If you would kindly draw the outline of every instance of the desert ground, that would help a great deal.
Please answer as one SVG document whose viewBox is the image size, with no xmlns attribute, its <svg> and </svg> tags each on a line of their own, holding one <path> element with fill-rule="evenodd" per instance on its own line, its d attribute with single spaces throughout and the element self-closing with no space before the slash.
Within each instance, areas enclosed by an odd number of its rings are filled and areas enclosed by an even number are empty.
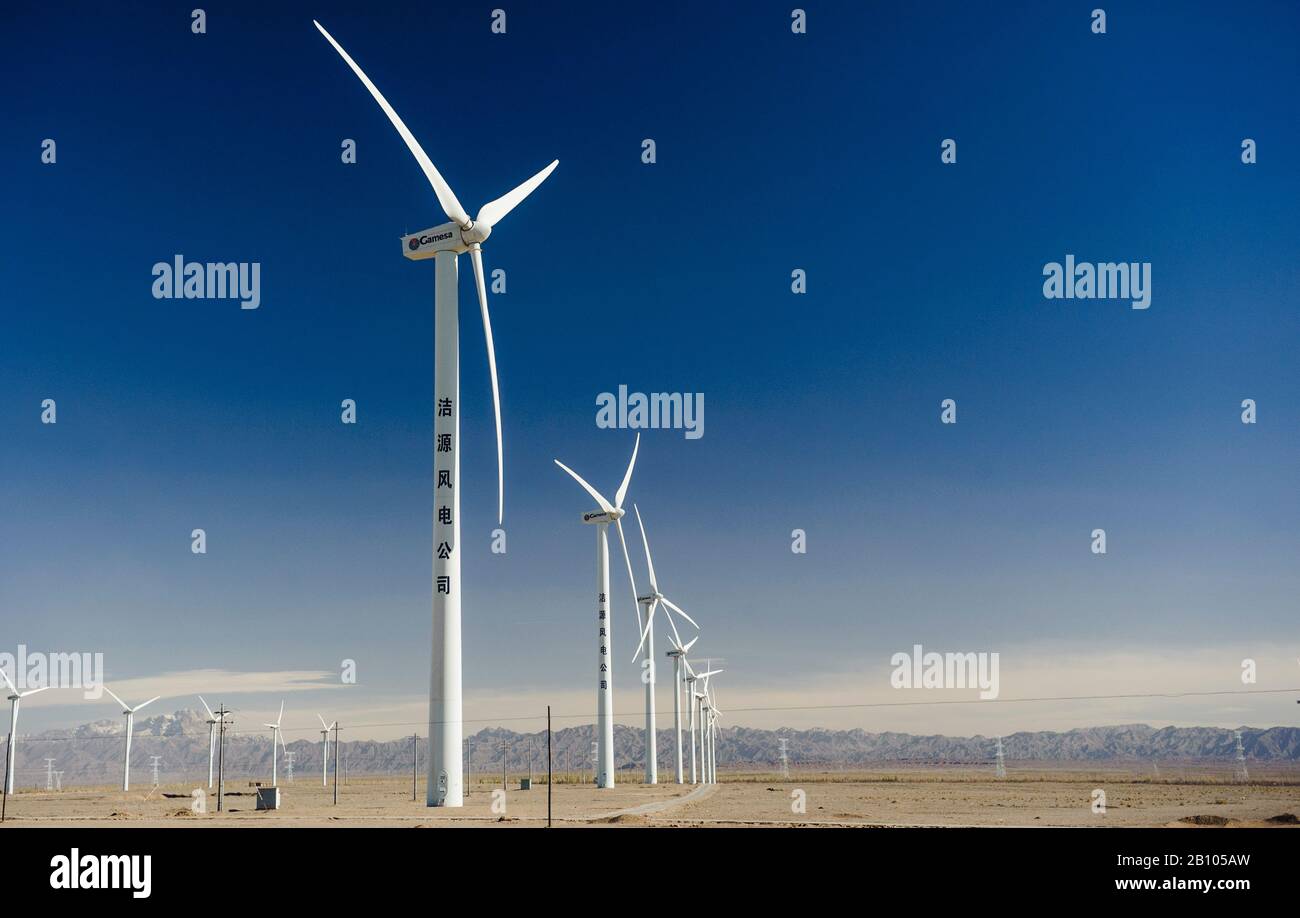
<svg viewBox="0 0 1300 918">
<path fill-rule="evenodd" d="M 621 775 L 617 788 L 601 790 L 585 784 L 579 775 L 556 775 L 551 811 L 556 826 L 727 827 L 1083 826 L 1289 827 L 1300 813 L 1300 768 L 1252 772 L 1250 783 L 1237 783 L 1221 769 L 1166 768 L 1160 776 L 1122 768 L 1068 767 L 1008 769 L 1007 777 L 999 780 L 987 770 L 953 766 L 901 768 L 851 772 L 795 772 L 790 776 L 722 771 L 717 785 L 681 786 L 671 782 L 645 786 L 638 775 Z M 293 783 L 281 783 L 281 809 L 257 812 L 252 782 L 227 780 L 223 811 L 216 811 L 216 797 L 200 783 L 145 784 L 126 793 L 109 787 L 20 790 L 7 801 L 5 828 L 50 826 L 241 827 L 379 826 L 408 827 L 537 827 L 547 823 L 547 789 L 544 776 L 525 792 L 512 774 L 503 795 L 501 777 L 476 776 L 463 809 L 425 808 L 422 778 L 413 801 L 411 776 L 350 776 L 339 786 L 338 803 L 333 802 L 334 789 L 300 774 Z M 1094 812 L 1094 793 L 1105 792 L 1105 813 Z"/>
</svg>

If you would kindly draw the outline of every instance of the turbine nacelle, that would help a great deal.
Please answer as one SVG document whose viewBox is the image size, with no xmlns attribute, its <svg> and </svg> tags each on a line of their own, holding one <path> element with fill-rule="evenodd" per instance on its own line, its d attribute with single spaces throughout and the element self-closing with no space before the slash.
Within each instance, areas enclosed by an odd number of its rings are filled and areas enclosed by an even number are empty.
<svg viewBox="0 0 1300 918">
<path fill-rule="evenodd" d="M 457 254 L 464 254 L 487 239 L 492 230 L 492 226 L 484 223 L 472 223 L 469 228 L 463 229 L 453 221 L 401 236 L 402 254 L 410 260 L 427 260 L 442 252 Z"/>
<path fill-rule="evenodd" d="M 582 517 L 582 522 L 586 524 L 600 524 L 615 523 L 625 515 L 625 511 L 620 508 L 614 508 L 608 511 L 604 510 L 584 513 Z"/>
</svg>

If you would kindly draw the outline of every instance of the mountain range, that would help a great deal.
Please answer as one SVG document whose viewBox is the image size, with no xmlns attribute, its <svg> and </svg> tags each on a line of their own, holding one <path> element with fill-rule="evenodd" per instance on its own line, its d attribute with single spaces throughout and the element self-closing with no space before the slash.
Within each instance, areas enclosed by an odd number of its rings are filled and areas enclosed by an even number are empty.
<svg viewBox="0 0 1300 918">
<path fill-rule="evenodd" d="M 781 738 L 786 740 L 791 767 L 829 769 L 909 764 L 992 764 L 996 740 L 985 736 L 960 737 L 851 730 L 767 730 L 736 726 L 719 730 L 718 755 L 721 767 L 761 771 L 779 769 Z M 1155 727 L 1136 724 L 1077 729 L 1064 732 L 1021 732 L 1002 737 L 1007 761 L 1101 763 L 1145 762 L 1232 763 L 1237 755 L 1234 730 L 1208 727 Z M 45 787 L 47 756 L 69 786 L 111 784 L 120 780 L 123 720 L 110 719 L 19 737 L 16 775 L 18 787 Z M 205 779 L 208 759 L 208 728 L 204 715 L 185 709 L 139 720 L 135 726 L 132 749 L 132 784 L 152 782 L 151 758 L 158 755 L 161 781 Z M 527 734 L 490 726 L 467 738 L 475 774 L 500 774 L 503 757 L 511 774 L 527 773 L 531 748 L 534 773 L 545 772 L 546 732 Z M 383 741 L 346 739 L 346 724 L 339 752 L 345 775 L 410 774 L 412 766 L 412 738 Z M 269 780 L 271 765 L 270 731 L 230 732 L 226 737 L 225 768 L 238 779 Z M 1300 762 L 1300 727 L 1244 728 L 1240 730 L 1247 764 Z M 590 768 L 595 730 L 589 725 L 555 730 L 552 739 L 555 770 L 571 772 Z M 643 768 L 643 730 L 615 725 L 615 758 L 620 770 L 638 774 Z M 297 776 L 319 774 L 322 752 L 318 729 L 310 739 L 287 739 L 285 749 L 294 753 Z M 658 754 L 660 774 L 672 772 L 673 732 L 659 730 Z M 417 772 L 423 774 L 425 745 L 422 737 L 415 747 Z M 278 767 L 288 767 L 282 750 Z"/>
</svg>

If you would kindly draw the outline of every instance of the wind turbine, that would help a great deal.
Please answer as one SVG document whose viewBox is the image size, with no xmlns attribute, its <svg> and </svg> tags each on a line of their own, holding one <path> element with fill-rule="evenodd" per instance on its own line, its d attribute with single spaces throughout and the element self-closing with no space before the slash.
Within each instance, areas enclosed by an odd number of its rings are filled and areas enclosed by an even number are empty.
<svg viewBox="0 0 1300 918">
<path fill-rule="evenodd" d="M 208 715 L 208 719 L 206 722 L 209 726 L 209 765 L 208 788 L 212 789 L 214 781 L 214 764 L 216 748 L 216 736 L 217 726 L 229 712 L 225 712 L 215 715 L 201 695 L 198 696 Z"/>
<path fill-rule="evenodd" d="M 644 526 L 637 505 L 633 506 L 636 514 L 645 552 L 651 592 L 637 599 L 646 606 L 645 623 L 637 649 L 633 656 L 634 661 L 644 646 L 648 672 L 644 674 L 646 702 L 646 723 L 645 732 L 646 754 L 645 784 L 657 784 L 657 744 L 655 708 L 655 669 L 653 623 L 656 610 L 661 603 L 666 609 L 679 615 L 698 629 L 699 625 L 681 609 L 659 591 Z M 670 614 L 665 613 L 671 629 L 675 647 L 681 648 L 680 636 Z M 680 741 L 678 745 L 680 762 Z M 680 784 L 680 764 L 678 774 Z"/>
<path fill-rule="evenodd" d="M 613 788 L 614 782 L 612 688 L 612 661 L 609 651 L 610 637 L 608 547 L 607 531 L 609 523 L 615 523 L 619 535 L 636 606 L 636 588 L 621 522 L 624 511 L 622 506 L 631 478 L 639 446 L 638 432 L 630 462 L 612 505 L 597 491 L 571 469 L 556 458 L 555 463 L 575 480 L 598 503 L 599 510 L 582 514 L 583 523 L 597 525 L 597 593 L 599 665 L 597 722 L 598 754 L 596 785 L 602 788 Z"/>
<path fill-rule="evenodd" d="M 702 673 L 696 674 L 696 678 L 701 681 L 703 690 L 696 693 L 701 713 L 700 721 L 702 760 L 702 783 L 713 783 L 713 751 L 712 740 L 713 708 L 708 683 L 709 677 L 724 671 L 709 669 Z"/>
<path fill-rule="evenodd" d="M 282 701 L 277 721 L 273 723 L 264 723 L 264 727 L 272 729 L 272 777 L 271 786 L 278 786 L 277 777 L 277 740 L 283 745 L 283 741 L 280 736 L 280 729 L 284 708 L 284 702 Z"/>
<path fill-rule="evenodd" d="M 686 670 L 686 674 L 684 678 L 686 698 L 689 709 L 689 722 L 688 731 L 690 738 L 690 784 L 697 784 L 697 754 L 696 733 L 697 711 L 697 693 L 694 685 L 696 678 L 693 668 L 683 653 L 682 662 Z"/>
<path fill-rule="evenodd" d="M 11 720 L 7 751 L 6 778 L 4 790 L 5 795 L 13 795 L 16 762 L 15 749 L 17 734 L 17 726 L 21 699 L 28 696 L 45 690 L 48 686 L 31 689 L 20 693 L 5 671 L 0 668 L 0 676 L 9 687 L 12 693 L 7 697 L 11 702 Z"/>
<path fill-rule="evenodd" d="M 463 806 L 462 744 L 461 597 L 460 530 L 458 256 L 468 252 L 472 262 L 485 336 L 495 415 L 498 468 L 498 524 L 503 520 L 503 455 L 499 389 L 480 247 L 496 224 L 538 187 L 558 165 L 558 159 L 510 192 L 484 205 L 472 220 L 419 143 L 376 86 L 325 29 L 313 19 L 314 24 L 370 92 L 418 162 L 449 222 L 402 237 L 403 255 L 414 260 L 435 259 L 434 452 L 435 487 L 433 631 L 429 718 L 430 738 L 426 805 L 431 806 Z"/>
<path fill-rule="evenodd" d="M 326 725 L 322 717 L 318 712 L 318 718 L 322 725 L 321 733 L 323 746 L 322 769 L 322 783 L 323 787 L 328 787 L 328 779 L 327 775 L 328 769 L 328 734 L 333 729 L 337 722 Z"/>
<path fill-rule="evenodd" d="M 130 752 L 132 739 L 134 716 L 137 712 L 161 697 L 156 696 L 134 707 L 128 705 L 104 684 L 105 691 L 124 708 L 123 712 L 126 717 L 125 746 L 123 781 L 123 791 L 129 791 L 129 778 Z"/>
<path fill-rule="evenodd" d="M 667 652 L 666 656 L 674 659 L 674 707 L 675 751 L 676 765 L 675 776 L 677 784 L 684 784 L 683 761 L 683 747 L 681 713 L 681 701 L 683 689 L 683 665 L 689 666 L 685 659 L 687 653 L 699 638 L 698 635 L 686 644 L 682 646 L 675 635 L 670 637 L 674 644 L 674 649 Z"/>
<path fill-rule="evenodd" d="M 691 705 L 691 739 L 692 761 L 692 783 L 706 783 L 707 757 L 703 737 L 704 710 L 701 703 L 706 696 L 693 685 L 697 678 L 693 674 L 687 677 L 690 684 L 689 693 L 689 698 Z M 697 738 L 699 742 L 699 767 L 697 772 L 695 750 L 696 752 Z"/>
<path fill-rule="evenodd" d="M 706 689 L 709 696 L 710 718 L 710 752 L 709 756 L 711 775 L 711 783 L 717 783 L 717 740 L 718 724 L 724 712 L 716 704 L 716 693 L 711 689 Z"/>
</svg>

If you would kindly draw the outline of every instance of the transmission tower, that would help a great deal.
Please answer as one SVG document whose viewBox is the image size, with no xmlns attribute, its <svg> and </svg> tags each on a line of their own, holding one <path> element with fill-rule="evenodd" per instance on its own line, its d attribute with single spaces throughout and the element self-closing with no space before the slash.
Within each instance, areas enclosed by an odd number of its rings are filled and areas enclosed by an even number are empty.
<svg viewBox="0 0 1300 918">
<path fill-rule="evenodd" d="M 288 783 L 293 783 L 294 769 L 293 764 L 296 753 L 297 752 L 285 749 L 286 763 L 286 774 Z"/>
<path fill-rule="evenodd" d="M 997 736 L 996 755 L 996 778 L 1003 779 L 1006 775 L 1002 738 Z"/>
<path fill-rule="evenodd" d="M 153 783 L 156 787 L 159 783 L 159 772 L 160 756 L 155 755 L 151 757 L 151 762 Z"/>
<path fill-rule="evenodd" d="M 1246 763 L 1241 731 L 1235 731 L 1236 747 L 1236 780 L 1243 783 L 1249 782 L 1249 776 Z"/>
<path fill-rule="evenodd" d="M 62 775 L 65 773 L 62 771 L 56 771 L 53 773 L 55 780 L 56 791 L 62 791 Z"/>
<path fill-rule="evenodd" d="M 47 779 L 46 790 L 51 792 L 54 788 L 53 765 L 56 759 L 51 758 L 47 758 L 45 759 L 47 766 Z"/>
<path fill-rule="evenodd" d="M 790 778 L 788 755 L 788 739 L 784 737 L 779 738 L 780 750 L 781 771 L 783 778 L 788 779 Z"/>
</svg>

